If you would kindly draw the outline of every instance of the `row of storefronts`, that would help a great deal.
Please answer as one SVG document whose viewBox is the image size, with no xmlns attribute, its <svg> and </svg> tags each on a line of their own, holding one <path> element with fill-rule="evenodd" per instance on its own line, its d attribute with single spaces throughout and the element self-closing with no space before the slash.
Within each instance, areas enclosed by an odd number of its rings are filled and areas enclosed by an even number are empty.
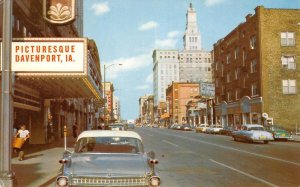
<svg viewBox="0 0 300 187">
<path fill-rule="evenodd" d="M 30 144 L 43 144 L 60 139 L 64 134 L 64 128 L 67 128 L 68 136 L 72 135 L 72 130 L 75 125 L 78 133 L 83 130 L 96 128 L 102 121 L 99 108 L 103 107 L 103 101 L 99 53 L 96 45 L 94 41 L 87 38 L 83 38 L 83 21 L 82 0 L 72 1 L 64 1 L 72 3 L 66 5 L 76 17 L 66 21 L 62 24 L 45 19 L 44 11 L 50 6 L 57 6 L 56 1 L 39 1 L 31 0 L 27 1 L 17 0 L 13 0 L 12 31 L 12 65 L 13 110 L 13 124 L 14 128 L 18 128 L 21 124 L 25 124 L 31 133 Z M 2 38 L 2 20 L 3 16 L 1 10 L 0 15 L 0 35 Z M 0 9 L 2 10 L 2 4 L 0 4 Z"/>
</svg>

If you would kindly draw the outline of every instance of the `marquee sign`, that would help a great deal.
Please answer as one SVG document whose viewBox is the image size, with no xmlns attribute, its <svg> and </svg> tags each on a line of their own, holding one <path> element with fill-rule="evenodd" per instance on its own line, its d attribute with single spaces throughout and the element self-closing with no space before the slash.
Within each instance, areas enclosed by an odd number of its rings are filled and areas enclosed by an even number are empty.
<svg viewBox="0 0 300 187">
<path fill-rule="evenodd" d="M 28 73 L 29 72 L 35 73 L 50 72 L 58 72 L 56 73 L 64 72 L 71 73 L 78 72 L 76 73 L 84 72 L 86 68 L 87 60 L 87 42 L 85 38 L 29 38 L 27 39 L 17 39 L 12 42 L 12 66 L 11 64 L 12 71 Z"/>
<path fill-rule="evenodd" d="M 75 19 L 75 0 L 43 0 L 43 16 L 45 20 L 51 23 L 58 24 L 63 24 L 71 21 Z"/>
</svg>

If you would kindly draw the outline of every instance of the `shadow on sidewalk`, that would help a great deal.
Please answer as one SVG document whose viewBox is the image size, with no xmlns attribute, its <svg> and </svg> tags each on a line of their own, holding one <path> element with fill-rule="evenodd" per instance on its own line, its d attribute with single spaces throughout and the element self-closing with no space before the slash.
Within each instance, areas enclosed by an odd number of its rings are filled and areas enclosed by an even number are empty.
<svg viewBox="0 0 300 187">
<path fill-rule="evenodd" d="M 46 144 L 28 144 L 26 148 L 25 149 L 25 155 L 27 155 L 42 151 L 49 149 L 56 148 L 63 148 L 64 146 L 64 140 L 62 137 L 62 139 Z M 73 148 L 76 139 L 70 136 L 71 137 L 67 137 L 67 147 L 69 148 Z M 33 155 L 31 156 L 27 156 L 26 159 L 34 158 L 40 156 L 44 156 L 42 155 Z M 12 158 L 14 158 L 18 156 L 17 154 L 13 153 L 12 154 Z"/>
</svg>

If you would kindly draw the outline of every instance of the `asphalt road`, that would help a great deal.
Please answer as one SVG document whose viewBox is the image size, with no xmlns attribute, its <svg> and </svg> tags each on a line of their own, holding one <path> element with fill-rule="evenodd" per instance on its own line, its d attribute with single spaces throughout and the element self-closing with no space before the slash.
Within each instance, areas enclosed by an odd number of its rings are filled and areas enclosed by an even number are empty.
<svg viewBox="0 0 300 187">
<path fill-rule="evenodd" d="M 251 187 L 265 186 L 300 187 L 300 143 L 292 142 L 270 142 L 269 144 L 257 143 L 252 144 L 244 142 L 235 142 L 230 136 L 213 135 L 191 132 L 186 132 L 167 129 L 137 128 L 135 130 L 142 136 L 146 151 L 154 151 L 159 162 L 157 168 L 162 181 L 162 187 L 207 187 L 214 186 Z"/>
</svg>

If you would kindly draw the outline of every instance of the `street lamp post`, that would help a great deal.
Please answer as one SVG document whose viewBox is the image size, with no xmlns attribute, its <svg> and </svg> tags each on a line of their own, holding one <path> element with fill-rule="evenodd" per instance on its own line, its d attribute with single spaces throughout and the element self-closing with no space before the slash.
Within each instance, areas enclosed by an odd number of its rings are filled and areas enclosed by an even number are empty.
<svg viewBox="0 0 300 187">
<path fill-rule="evenodd" d="M 104 101 L 104 126 L 106 126 L 106 106 L 107 102 L 106 95 L 106 69 L 109 69 L 107 68 L 114 66 L 112 65 L 117 65 L 121 66 L 123 64 L 111 64 L 108 66 L 107 67 L 104 63 L 104 70 L 103 68 L 104 76 L 104 81 L 103 85 L 104 85 L 103 91 Z"/>
<path fill-rule="evenodd" d="M 12 10 L 12 0 L 3 0 L 3 25 L 2 36 L 3 42 L 2 57 L 2 80 L 1 89 L 2 87 L 1 96 L 1 112 L 0 119 L 1 117 L 0 128 L 0 143 L 1 141 L 0 148 L 0 186 L 8 187 L 13 186 L 13 184 L 15 177 L 11 167 L 11 154 L 13 126 L 12 123 L 12 95 L 11 58 L 11 52 L 12 30 L 11 24 Z"/>
</svg>

